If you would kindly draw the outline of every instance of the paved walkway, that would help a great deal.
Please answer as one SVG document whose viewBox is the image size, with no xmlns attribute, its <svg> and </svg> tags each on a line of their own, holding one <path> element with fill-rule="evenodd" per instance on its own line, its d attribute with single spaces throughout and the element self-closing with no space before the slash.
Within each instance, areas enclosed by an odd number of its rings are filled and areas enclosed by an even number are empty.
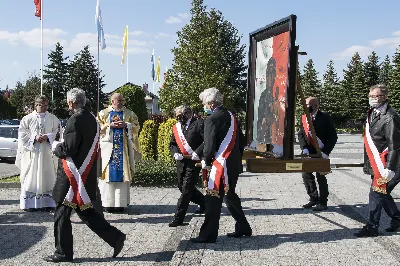
<svg viewBox="0 0 400 266">
<path fill-rule="evenodd" d="M 384 213 L 380 238 L 358 239 L 352 236 L 366 221 L 368 214 L 367 204 L 370 178 L 362 173 L 362 168 L 335 169 L 328 177 L 330 194 L 328 211 L 316 213 L 310 210 L 303 210 L 300 206 L 308 201 L 300 174 L 263 174 L 245 173 L 240 178 L 238 188 L 245 212 L 252 226 L 254 235 L 250 238 L 228 239 L 225 234 L 233 230 L 234 222 L 224 206 L 220 226 L 219 236 L 216 244 L 193 244 L 187 239 L 197 236 L 203 217 L 190 215 L 186 218 L 189 225 L 170 229 L 167 224 L 171 219 L 179 193 L 177 189 L 169 188 L 131 188 L 131 205 L 125 214 L 106 214 L 106 219 L 129 236 L 119 258 L 111 259 L 112 249 L 80 222 L 76 214 L 72 215 L 74 238 L 75 262 L 86 265 L 275 265 L 400 265 L 400 234 L 389 234 L 384 231 L 390 221 Z M 26 213 L 19 210 L 19 189 L 1 189 L 0 194 L 0 265 L 47 265 L 41 258 L 52 253 L 54 244 L 52 222 L 52 215 L 48 213 Z M 349 162 L 362 162 L 362 145 L 360 137 L 342 136 L 332 156 L 332 163 Z M 400 197 L 400 191 L 397 187 L 393 192 L 397 202 Z M 192 212 L 196 206 L 191 206 Z"/>
</svg>

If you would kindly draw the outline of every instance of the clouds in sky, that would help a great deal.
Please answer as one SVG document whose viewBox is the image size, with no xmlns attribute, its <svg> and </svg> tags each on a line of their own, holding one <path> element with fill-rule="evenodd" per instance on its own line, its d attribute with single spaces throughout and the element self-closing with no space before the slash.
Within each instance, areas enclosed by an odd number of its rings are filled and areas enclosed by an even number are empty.
<svg viewBox="0 0 400 266">
<path fill-rule="evenodd" d="M 178 13 L 178 15 L 176 16 L 169 16 L 166 20 L 165 22 L 168 24 L 177 24 L 182 23 L 189 18 L 189 14 L 185 13 Z"/>
<path fill-rule="evenodd" d="M 97 33 L 78 33 L 71 37 L 69 34 L 61 29 L 55 28 L 53 29 L 43 29 L 43 47 L 49 48 L 50 47 L 54 47 L 55 43 L 59 42 L 64 47 L 65 51 L 75 53 L 80 51 L 84 46 L 89 45 L 92 52 L 97 50 Z M 12 45 L 17 45 L 24 44 L 36 48 L 41 48 L 41 37 L 40 28 L 35 28 L 29 31 L 10 32 L 8 31 L 0 31 L 0 41 L 5 41 Z M 132 39 L 132 37 L 143 36 L 147 36 L 149 39 L 154 38 L 156 39 L 170 37 L 171 35 L 164 33 L 158 33 L 153 36 L 150 34 L 143 31 L 133 31 L 128 33 L 130 37 L 128 50 L 129 54 L 150 53 L 149 45 L 153 44 L 155 41 L 147 41 Z M 107 46 L 106 50 L 102 50 L 104 53 L 116 56 L 121 56 L 122 50 L 122 35 L 105 34 L 105 38 Z"/>
<path fill-rule="evenodd" d="M 350 58 L 354 55 L 355 51 L 359 53 L 361 57 L 367 56 L 369 54 L 376 48 L 395 48 L 399 46 L 400 44 L 400 31 L 395 31 L 397 32 L 393 32 L 391 37 L 372 40 L 368 42 L 368 45 L 361 46 L 357 45 L 352 46 L 347 48 L 340 52 L 334 53 L 331 55 L 337 60 L 345 60 Z"/>
</svg>

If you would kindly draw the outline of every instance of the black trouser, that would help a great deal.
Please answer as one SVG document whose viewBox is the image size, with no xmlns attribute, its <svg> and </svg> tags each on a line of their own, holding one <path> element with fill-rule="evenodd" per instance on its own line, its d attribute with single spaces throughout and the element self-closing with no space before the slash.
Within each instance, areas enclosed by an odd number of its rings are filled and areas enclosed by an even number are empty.
<svg viewBox="0 0 400 266">
<path fill-rule="evenodd" d="M 196 188 L 196 184 L 198 183 L 199 175 L 201 169 L 198 167 L 192 168 L 184 167 L 182 174 L 178 178 L 178 187 L 181 192 L 180 198 L 178 199 L 177 208 L 175 215 L 175 220 L 180 222 L 184 222 L 183 221 L 188 209 L 190 201 L 203 207 L 205 206 L 205 198 L 203 194 Z"/>
<path fill-rule="evenodd" d="M 302 173 L 302 176 L 304 184 L 306 188 L 307 193 L 310 197 L 310 201 L 318 201 L 323 205 L 327 205 L 328 197 L 329 194 L 328 189 L 328 185 L 327 180 L 325 175 L 321 175 L 321 174 L 317 172 L 316 174 L 316 178 L 318 183 L 319 189 L 319 195 L 317 188 L 314 174 L 312 173 Z"/>
<path fill-rule="evenodd" d="M 199 237 L 205 240 L 216 240 L 218 235 L 220 215 L 221 213 L 222 204 L 224 197 L 223 181 L 221 179 L 221 183 L 219 197 L 207 195 L 205 197 L 206 208 L 205 211 L 205 219 L 202 226 L 200 230 Z M 235 227 L 235 232 L 242 233 L 251 233 L 252 230 L 245 216 L 242 208 L 240 199 L 236 193 L 235 189 L 237 182 L 237 177 L 232 179 L 229 175 L 229 189 L 227 194 L 225 197 L 225 202 L 230 213 L 236 222 Z"/>
<path fill-rule="evenodd" d="M 379 192 L 374 191 L 371 186 L 369 197 L 369 221 L 368 225 L 373 228 L 378 229 L 379 225 L 382 209 L 384 209 L 388 216 L 394 219 L 400 219 L 400 212 L 395 203 L 390 193 L 394 188 L 400 181 L 400 174 L 396 174 L 396 175 L 387 185 L 387 194 L 377 193 Z M 373 175 L 372 178 L 373 180 Z"/>
<path fill-rule="evenodd" d="M 73 259 L 73 239 L 71 222 L 70 218 L 72 210 L 73 209 L 58 202 L 54 214 L 54 225 L 55 247 L 56 248 L 55 255 L 69 259 Z M 82 211 L 77 207 L 76 212 L 82 221 L 94 232 L 112 247 L 114 247 L 117 242 L 123 234 L 121 231 L 112 226 L 98 213 L 92 208 Z"/>
</svg>

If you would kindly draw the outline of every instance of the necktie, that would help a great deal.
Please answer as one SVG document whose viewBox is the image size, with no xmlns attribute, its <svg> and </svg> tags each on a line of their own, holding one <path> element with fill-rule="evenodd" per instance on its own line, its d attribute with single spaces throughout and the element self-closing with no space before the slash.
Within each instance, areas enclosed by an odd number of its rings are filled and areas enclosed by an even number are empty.
<svg viewBox="0 0 400 266">
<path fill-rule="evenodd" d="M 371 112 L 371 121 L 372 121 L 377 117 L 377 113 L 375 110 Z"/>
</svg>

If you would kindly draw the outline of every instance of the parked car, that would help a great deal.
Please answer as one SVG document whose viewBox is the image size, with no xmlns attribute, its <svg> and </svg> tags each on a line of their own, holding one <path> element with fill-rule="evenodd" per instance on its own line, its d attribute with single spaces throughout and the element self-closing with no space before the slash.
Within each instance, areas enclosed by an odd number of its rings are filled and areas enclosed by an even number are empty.
<svg viewBox="0 0 400 266">
<path fill-rule="evenodd" d="M 0 120 L 0 125 L 19 125 L 20 123 L 20 121 L 16 119 L 6 119 L 4 120 Z"/>
<path fill-rule="evenodd" d="M 17 125 L 0 125 L 0 159 L 10 159 L 12 160 L 16 158 L 18 146 L 18 130 L 19 126 Z"/>
</svg>

